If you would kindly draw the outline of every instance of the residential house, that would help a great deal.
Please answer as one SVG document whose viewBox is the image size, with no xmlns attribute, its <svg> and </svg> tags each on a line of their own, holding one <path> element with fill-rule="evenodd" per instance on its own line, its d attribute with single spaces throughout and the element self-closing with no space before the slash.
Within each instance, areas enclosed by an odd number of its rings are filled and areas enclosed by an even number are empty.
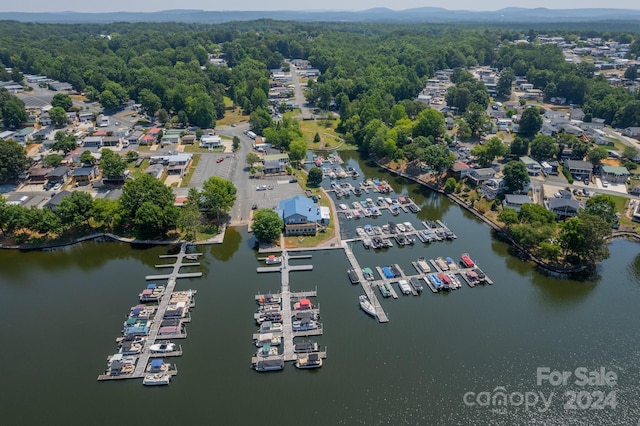
<svg viewBox="0 0 640 426">
<path fill-rule="evenodd" d="M 80 122 L 88 122 L 93 121 L 94 117 L 94 114 L 92 113 L 87 112 L 83 112 L 78 114 L 78 118 Z"/>
<path fill-rule="evenodd" d="M 62 185 L 66 184 L 70 177 L 71 171 L 70 167 L 64 166 L 60 166 L 50 171 L 46 176 L 47 180 L 49 184 L 58 184 L 58 183 Z"/>
<path fill-rule="evenodd" d="M 300 195 L 280 202 L 278 212 L 282 218 L 284 223 L 286 236 L 295 235 L 315 235 L 318 230 L 318 226 L 327 226 L 330 222 L 330 212 L 328 208 L 316 205 L 311 199 Z"/>
<path fill-rule="evenodd" d="M 15 132 L 13 131 L 4 131 L 0 132 L 0 140 L 7 140 L 12 139 L 13 136 Z"/>
<path fill-rule="evenodd" d="M 51 126 L 53 122 L 49 114 L 47 113 L 43 113 L 39 118 L 39 122 L 41 126 Z"/>
<path fill-rule="evenodd" d="M 37 141 L 53 140 L 55 136 L 56 130 L 53 126 L 47 126 L 49 127 L 44 127 L 32 133 L 30 139 Z"/>
<path fill-rule="evenodd" d="M 82 142 L 83 149 L 84 148 L 99 148 L 103 145 L 102 144 L 103 137 L 99 136 L 87 136 Z"/>
<path fill-rule="evenodd" d="M 47 175 L 54 169 L 51 167 L 43 167 L 33 165 L 27 172 L 27 181 L 31 184 L 44 184 L 47 179 Z"/>
<path fill-rule="evenodd" d="M 109 126 L 109 117 L 102 114 L 101 114 L 97 117 L 96 121 L 96 125 L 99 127 L 105 127 Z"/>
<path fill-rule="evenodd" d="M 580 127 L 584 130 L 593 129 L 601 129 L 605 127 L 605 124 L 604 119 L 597 118 L 593 118 L 591 122 L 584 122 L 580 123 Z"/>
<path fill-rule="evenodd" d="M 119 147 L 121 142 L 119 137 L 109 136 L 111 137 L 104 137 L 102 140 L 102 147 Z"/>
<path fill-rule="evenodd" d="M 589 162 L 577 160 L 565 160 L 565 166 L 574 179 L 582 180 L 587 179 L 591 179 L 593 168 L 593 163 Z"/>
<path fill-rule="evenodd" d="M 195 143 L 196 137 L 194 134 L 188 134 L 181 137 L 181 144 L 185 145 L 190 144 L 188 145 L 192 145 Z"/>
<path fill-rule="evenodd" d="M 468 176 L 470 172 L 473 169 L 469 165 L 461 161 L 456 161 L 452 166 L 450 170 L 452 176 L 459 180 L 463 179 Z"/>
<path fill-rule="evenodd" d="M 580 206 L 577 200 L 572 199 L 558 198 L 549 198 L 546 203 L 547 203 L 547 209 L 555 214 L 557 219 L 564 219 L 575 216 L 577 215 L 579 210 Z"/>
<path fill-rule="evenodd" d="M 628 171 L 626 167 L 619 166 L 601 165 L 601 179 L 613 183 L 625 183 L 630 176 L 630 172 Z"/>
<path fill-rule="evenodd" d="M 151 164 L 153 165 L 149 165 L 145 171 L 145 173 L 150 175 L 154 177 L 159 180 L 161 177 L 164 170 L 164 166 L 161 164 Z"/>
<path fill-rule="evenodd" d="M 161 139 L 161 143 L 164 144 L 178 144 L 180 141 L 180 135 L 182 131 L 180 130 L 167 130 L 163 135 Z"/>
<path fill-rule="evenodd" d="M 528 195 L 520 194 L 506 194 L 503 203 L 503 207 L 509 207 L 514 209 L 519 212 L 522 205 L 525 204 L 532 203 L 531 199 Z"/>
<path fill-rule="evenodd" d="M 585 114 L 582 109 L 578 108 L 572 108 L 570 112 L 570 119 L 572 120 L 581 121 L 585 118 Z"/>
<path fill-rule="evenodd" d="M 97 176 L 98 170 L 98 166 L 91 166 L 89 167 L 78 167 L 73 169 L 71 173 L 71 178 L 74 186 L 85 186 L 91 184 Z"/>
<path fill-rule="evenodd" d="M 72 193 L 72 192 L 65 190 L 63 190 L 53 196 L 52 197 L 47 203 L 45 203 L 43 207 L 51 210 L 55 212 L 60 204 L 64 198 L 69 197 Z"/>
<path fill-rule="evenodd" d="M 203 135 L 201 138 L 199 143 L 200 147 L 206 148 L 210 150 L 216 148 L 222 147 L 223 146 L 221 137 L 218 135 Z"/>
<path fill-rule="evenodd" d="M 192 159 L 192 154 L 186 154 L 185 153 L 168 156 L 167 165 L 167 173 L 170 175 L 174 175 L 185 176 L 191 163 Z"/>
<path fill-rule="evenodd" d="M 636 138 L 640 137 L 640 127 L 627 127 L 622 131 L 622 135 L 629 137 Z"/>
<path fill-rule="evenodd" d="M 24 145 L 27 141 L 31 139 L 31 136 L 34 131 L 34 127 L 27 127 L 22 129 L 21 129 L 14 133 L 13 138 L 16 141 Z"/>
<path fill-rule="evenodd" d="M 72 85 L 68 83 L 62 82 L 50 82 L 49 85 L 50 90 L 61 92 L 62 91 L 69 91 L 73 89 Z"/>
<path fill-rule="evenodd" d="M 447 130 L 452 130 L 454 126 L 455 123 L 453 118 L 451 117 L 446 117 L 445 119 L 445 123 Z"/>
<path fill-rule="evenodd" d="M 125 137 L 125 141 L 130 145 L 133 144 L 137 144 L 139 140 L 143 137 L 143 133 L 140 131 L 133 131 Z"/>
<path fill-rule="evenodd" d="M 476 185 L 477 185 L 487 180 L 495 177 L 496 171 L 492 168 L 479 168 L 475 169 L 471 169 L 468 174 L 468 178 Z"/>
<path fill-rule="evenodd" d="M 506 188 L 505 184 L 504 179 L 500 178 L 493 178 L 485 181 L 482 185 L 480 191 L 484 196 L 488 200 L 492 200 L 496 198 L 499 193 L 504 192 Z"/>
<path fill-rule="evenodd" d="M 155 144 L 156 140 L 156 136 L 150 135 L 152 134 L 147 133 L 147 134 L 142 136 L 138 141 L 139 145 L 151 145 Z"/>
<path fill-rule="evenodd" d="M 288 154 L 284 153 L 278 154 L 268 154 L 263 157 L 263 166 L 264 164 L 263 172 L 266 174 L 273 174 L 284 173 L 289 162 L 289 158 Z"/>
<path fill-rule="evenodd" d="M 539 174 L 542 170 L 542 168 L 541 164 L 531 158 L 527 156 L 522 156 L 524 157 L 520 157 L 520 161 L 525 164 L 526 167 L 529 174 L 534 176 Z"/>
</svg>

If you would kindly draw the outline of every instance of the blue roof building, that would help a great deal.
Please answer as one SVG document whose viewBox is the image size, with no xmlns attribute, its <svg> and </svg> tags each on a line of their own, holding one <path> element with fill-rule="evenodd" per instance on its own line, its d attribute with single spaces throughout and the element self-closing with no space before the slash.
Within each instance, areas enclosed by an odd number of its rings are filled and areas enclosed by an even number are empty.
<svg viewBox="0 0 640 426">
<path fill-rule="evenodd" d="M 330 213 L 329 208 L 317 205 L 310 198 L 299 195 L 295 197 L 281 201 L 277 212 L 282 217 L 285 227 L 285 236 L 296 235 L 315 235 L 319 226 L 327 226 L 330 222 Z"/>
</svg>

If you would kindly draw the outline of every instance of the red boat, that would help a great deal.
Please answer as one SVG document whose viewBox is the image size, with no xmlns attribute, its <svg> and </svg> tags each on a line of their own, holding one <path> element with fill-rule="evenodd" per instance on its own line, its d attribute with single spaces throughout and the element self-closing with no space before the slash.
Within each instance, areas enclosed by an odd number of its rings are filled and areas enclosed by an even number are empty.
<svg viewBox="0 0 640 426">
<path fill-rule="evenodd" d="M 475 265 L 473 261 L 470 258 L 468 254 L 463 254 L 461 257 L 462 263 L 463 263 L 465 267 L 470 268 L 474 267 Z"/>
</svg>

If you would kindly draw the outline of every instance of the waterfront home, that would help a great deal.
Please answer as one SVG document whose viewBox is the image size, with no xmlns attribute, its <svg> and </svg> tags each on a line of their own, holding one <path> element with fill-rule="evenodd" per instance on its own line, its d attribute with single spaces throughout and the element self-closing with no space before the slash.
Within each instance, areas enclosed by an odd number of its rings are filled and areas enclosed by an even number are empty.
<svg viewBox="0 0 640 426">
<path fill-rule="evenodd" d="M 451 175 L 458 180 L 460 180 L 468 176 L 472 169 L 468 164 L 462 161 L 457 161 L 451 166 L 450 171 Z"/>
<path fill-rule="evenodd" d="M 281 201 L 277 212 L 283 220 L 285 228 L 285 236 L 296 235 L 315 235 L 319 226 L 327 226 L 330 222 L 330 211 L 328 207 L 318 206 L 311 199 L 298 195 L 298 196 Z"/>
<path fill-rule="evenodd" d="M 482 184 L 480 191 L 488 200 L 492 200 L 496 198 L 499 193 L 504 192 L 506 188 L 504 179 L 500 178 L 493 179 L 489 179 Z"/>
<path fill-rule="evenodd" d="M 503 206 L 512 208 L 519 212 L 522 205 L 527 204 L 532 202 L 531 198 L 527 195 L 519 194 L 506 194 L 503 202 Z"/>
<path fill-rule="evenodd" d="M 495 177 L 496 171 L 492 168 L 474 168 L 469 172 L 468 176 L 470 180 L 471 180 L 473 184 L 477 185 L 487 180 Z"/>
<path fill-rule="evenodd" d="M 580 206 L 577 200 L 572 199 L 558 198 L 551 198 L 546 201 L 546 205 L 547 209 L 555 214 L 557 219 L 564 219 L 575 216 L 577 215 L 579 210 Z"/>
</svg>

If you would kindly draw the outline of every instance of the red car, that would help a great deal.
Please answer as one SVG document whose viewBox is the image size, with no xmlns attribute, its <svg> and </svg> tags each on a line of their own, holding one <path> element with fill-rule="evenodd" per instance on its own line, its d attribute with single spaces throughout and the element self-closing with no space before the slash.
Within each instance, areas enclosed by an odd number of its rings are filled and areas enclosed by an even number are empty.
<svg viewBox="0 0 640 426">
<path fill-rule="evenodd" d="M 224 157 L 221 157 L 217 159 L 216 162 L 219 163 L 223 161 L 224 159 Z"/>
</svg>

